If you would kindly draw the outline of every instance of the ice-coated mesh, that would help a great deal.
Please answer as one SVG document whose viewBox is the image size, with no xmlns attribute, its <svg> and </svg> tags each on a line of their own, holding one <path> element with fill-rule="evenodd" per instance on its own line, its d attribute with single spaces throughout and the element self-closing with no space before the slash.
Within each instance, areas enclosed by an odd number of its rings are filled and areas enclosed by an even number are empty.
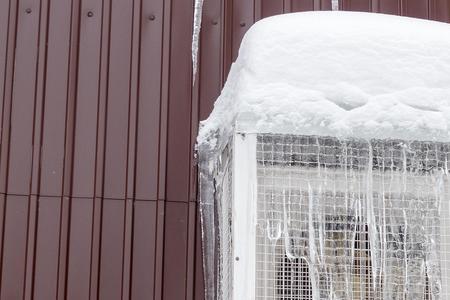
<svg viewBox="0 0 450 300">
<path fill-rule="evenodd" d="M 202 227 L 203 263 L 203 267 L 205 282 L 206 299 L 232 299 L 233 286 L 232 231 L 232 203 L 233 187 L 232 178 L 233 145 L 232 138 L 229 143 L 224 147 L 220 153 L 211 152 L 210 149 L 199 149 L 199 172 L 200 212 Z"/>
<path fill-rule="evenodd" d="M 231 299 L 233 290 L 232 285 L 233 274 L 232 243 L 232 197 L 233 193 L 232 186 L 232 147 L 226 147 L 219 160 L 218 169 L 219 170 L 218 175 L 215 179 L 215 187 L 218 209 L 219 251 L 220 251 L 219 258 L 220 263 L 218 267 L 219 271 L 218 282 L 218 292 L 223 298 L 221 299 Z"/>
<path fill-rule="evenodd" d="M 256 282 L 256 299 L 450 299 L 448 292 L 450 247 L 448 163 L 450 145 L 446 143 L 391 140 L 364 140 L 352 139 L 340 140 L 336 138 L 315 136 L 259 135 L 257 139 L 257 191 Z"/>
</svg>

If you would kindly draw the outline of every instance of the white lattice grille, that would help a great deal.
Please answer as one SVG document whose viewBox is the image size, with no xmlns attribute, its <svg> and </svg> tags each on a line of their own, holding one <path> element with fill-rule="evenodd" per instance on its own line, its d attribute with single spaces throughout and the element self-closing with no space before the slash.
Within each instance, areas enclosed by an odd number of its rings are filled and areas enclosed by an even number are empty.
<svg viewBox="0 0 450 300">
<path fill-rule="evenodd" d="M 392 140 L 341 140 L 325 137 L 273 135 L 260 135 L 257 144 L 257 174 L 258 180 L 257 213 L 258 228 L 256 240 L 256 299 L 447 299 L 450 230 L 449 225 L 447 172 L 450 146 L 444 143 L 412 142 L 408 143 Z"/>
</svg>

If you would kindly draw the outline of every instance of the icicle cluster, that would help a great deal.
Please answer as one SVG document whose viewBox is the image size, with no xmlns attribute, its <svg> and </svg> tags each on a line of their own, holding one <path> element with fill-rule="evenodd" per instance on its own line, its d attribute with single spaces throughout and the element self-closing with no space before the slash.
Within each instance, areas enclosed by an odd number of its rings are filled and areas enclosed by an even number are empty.
<svg viewBox="0 0 450 300">
<path fill-rule="evenodd" d="M 448 224 L 448 213 L 449 187 L 447 175 L 447 158 L 450 152 L 450 146 L 446 144 L 421 142 L 405 143 L 401 141 L 375 140 L 339 140 L 334 138 L 280 135 L 276 136 L 259 136 L 258 149 L 258 221 L 259 233 L 257 237 L 256 292 L 261 299 L 307 299 L 448 299 L 447 291 L 443 291 L 442 282 L 448 280 L 445 246 L 449 241 L 450 233 L 445 231 Z M 441 215 L 444 201 L 445 213 Z"/>
<path fill-rule="evenodd" d="M 257 191 L 256 198 L 244 201 L 256 201 L 256 213 L 248 212 L 249 218 L 255 216 L 256 239 L 255 268 L 256 286 L 248 286 L 256 292 L 256 299 L 351 299 L 396 300 L 449 299 L 450 265 L 450 187 L 448 173 L 450 150 L 450 143 L 391 140 L 340 139 L 329 137 L 260 134 L 257 138 L 256 152 Z M 201 149 L 200 170 L 201 207 L 207 299 L 232 299 L 233 257 L 232 223 L 233 217 L 233 155 L 232 142 L 217 154 L 209 149 Z"/>
</svg>

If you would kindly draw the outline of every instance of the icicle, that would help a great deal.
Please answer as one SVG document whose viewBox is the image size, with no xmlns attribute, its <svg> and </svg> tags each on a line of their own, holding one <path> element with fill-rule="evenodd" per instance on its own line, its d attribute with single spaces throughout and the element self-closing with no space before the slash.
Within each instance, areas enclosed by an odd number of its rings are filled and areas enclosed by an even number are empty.
<svg viewBox="0 0 450 300">
<path fill-rule="evenodd" d="M 192 49 L 192 55 L 193 77 L 193 85 L 195 84 L 195 80 L 198 66 L 198 55 L 199 49 L 200 35 L 202 16 L 202 12 L 203 4 L 204 0 L 195 0 L 194 17 L 193 26 Z"/>
<path fill-rule="evenodd" d="M 309 230 L 308 234 L 309 238 L 309 249 L 310 273 L 312 297 L 313 300 L 317 300 L 320 299 L 319 295 L 318 274 L 320 271 L 319 265 L 318 267 L 316 256 L 317 256 L 315 244 L 315 240 L 314 217 L 314 197 L 312 187 L 308 181 L 309 212 L 309 221 L 308 219 L 309 226 Z"/>
<path fill-rule="evenodd" d="M 277 215 L 277 206 L 275 202 L 275 198 L 273 193 L 272 191 L 271 197 L 271 201 L 268 213 L 267 219 L 267 236 L 269 240 L 273 243 L 274 248 L 277 242 L 281 237 L 282 233 L 282 226 L 281 222 L 277 218 L 276 213 Z"/>
<path fill-rule="evenodd" d="M 372 146 L 370 140 L 368 143 L 369 153 L 367 170 L 366 201 L 366 209 L 368 229 L 371 252 L 372 273 L 373 285 L 374 291 L 376 288 L 376 282 L 378 273 L 379 259 L 379 241 L 374 210 L 374 206 L 373 175 L 373 151 Z"/>
<path fill-rule="evenodd" d="M 286 191 L 287 190 L 283 189 L 283 233 L 284 241 L 286 256 L 291 260 L 295 259 L 296 257 L 294 254 L 295 249 L 293 249 L 294 247 L 291 242 L 291 237 L 289 236 L 289 232 L 290 222 L 288 208 L 291 205 L 286 203 Z"/>
<path fill-rule="evenodd" d="M 337 0 L 332 0 L 332 10 L 334 11 L 338 11 L 339 9 L 339 1 Z"/>
</svg>

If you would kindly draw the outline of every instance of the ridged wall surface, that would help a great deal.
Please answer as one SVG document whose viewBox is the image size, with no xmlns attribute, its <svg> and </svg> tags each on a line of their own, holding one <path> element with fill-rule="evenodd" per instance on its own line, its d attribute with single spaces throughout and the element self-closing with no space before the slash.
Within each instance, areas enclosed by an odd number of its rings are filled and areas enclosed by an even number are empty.
<svg viewBox="0 0 450 300">
<path fill-rule="evenodd" d="M 231 63 L 237 56 L 240 41 L 246 30 L 257 20 L 271 15 L 298 11 L 331 9 L 331 0 L 205 0 L 198 78 L 192 86 L 191 45 L 193 0 L 0 0 L 0 269 L 0 299 L 109 299 L 203 299 L 200 237 L 196 198 L 196 174 L 192 152 L 199 120 L 207 117 L 225 80 Z M 340 9 L 380 12 L 446 21 L 450 21 L 450 0 L 341 0 Z"/>
</svg>

